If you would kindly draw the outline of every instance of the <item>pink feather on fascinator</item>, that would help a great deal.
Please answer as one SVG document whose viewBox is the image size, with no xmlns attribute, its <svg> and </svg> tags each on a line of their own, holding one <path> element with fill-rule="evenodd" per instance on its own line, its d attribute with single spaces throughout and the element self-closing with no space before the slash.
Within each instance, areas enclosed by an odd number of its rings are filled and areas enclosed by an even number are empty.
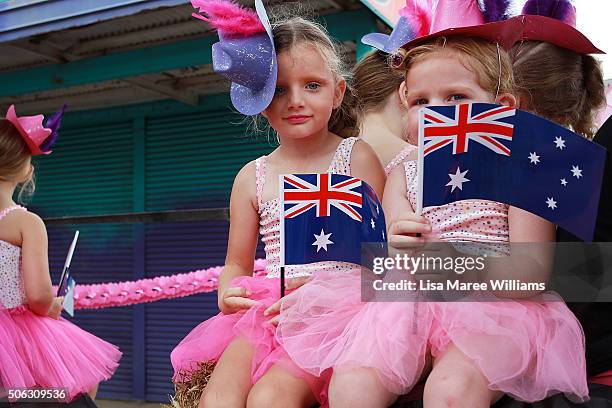
<svg viewBox="0 0 612 408">
<path fill-rule="evenodd" d="M 409 25 L 412 29 L 416 37 L 420 37 L 429 34 L 432 20 L 432 0 L 406 0 L 406 6 L 400 10 L 400 15 L 406 18 Z"/>
<path fill-rule="evenodd" d="M 265 32 L 265 29 L 257 15 L 254 11 L 243 7 L 236 3 L 228 0 L 191 0 L 192 7 L 199 9 L 199 13 L 204 13 L 205 15 L 194 13 L 191 15 L 208 23 L 219 31 L 224 36 L 248 36 L 260 33 Z"/>
</svg>

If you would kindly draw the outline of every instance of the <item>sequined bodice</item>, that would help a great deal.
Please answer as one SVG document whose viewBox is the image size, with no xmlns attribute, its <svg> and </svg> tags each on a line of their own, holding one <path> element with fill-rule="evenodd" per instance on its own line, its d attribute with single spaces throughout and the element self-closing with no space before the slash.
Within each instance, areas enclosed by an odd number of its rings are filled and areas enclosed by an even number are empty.
<svg viewBox="0 0 612 408">
<path fill-rule="evenodd" d="M 389 176 L 393 170 L 403 163 L 410 154 L 418 148 L 414 145 L 408 144 L 398 153 L 396 157 L 387 164 L 384 169 L 386 176 Z"/>
<path fill-rule="evenodd" d="M 432 226 L 432 235 L 436 240 L 485 242 L 509 242 L 508 215 L 508 206 L 501 203 L 484 200 L 466 200 L 440 206 L 423 208 L 422 215 L 428 219 Z M 413 208 L 416 208 L 417 194 L 417 161 L 404 162 L 406 177 L 408 198 Z"/>
<path fill-rule="evenodd" d="M 13 308 L 25 303 L 25 293 L 21 276 L 21 271 L 20 267 L 21 261 L 21 248 L 4 241 L 0 240 L 0 308 Z M 22 207 L 15 206 L 0 212 L 0 220 L 10 212 L 18 209 L 22 209 Z"/>
<path fill-rule="evenodd" d="M 267 263 L 266 268 L 268 278 L 280 277 L 280 203 L 278 198 L 263 202 L 262 197 L 266 176 L 266 155 L 256 159 L 256 177 L 257 195 L 260 219 L 260 232 L 264 245 Z M 351 175 L 350 162 L 351 154 L 356 138 L 343 139 L 339 145 L 326 172 L 346 175 Z M 354 264 L 339 262 L 320 262 L 306 265 L 287 266 L 285 270 L 287 277 L 308 276 L 316 270 L 339 271 L 354 269 Z"/>
</svg>

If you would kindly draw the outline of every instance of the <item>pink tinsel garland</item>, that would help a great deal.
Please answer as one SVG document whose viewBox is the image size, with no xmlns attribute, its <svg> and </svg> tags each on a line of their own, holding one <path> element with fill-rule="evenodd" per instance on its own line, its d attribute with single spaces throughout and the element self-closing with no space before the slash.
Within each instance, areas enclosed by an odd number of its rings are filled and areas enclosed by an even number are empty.
<svg viewBox="0 0 612 408">
<path fill-rule="evenodd" d="M 94 309 L 125 306 L 199 294 L 212 292 L 217 289 L 219 275 L 224 267 L 217 266 L 206 269 L 185 273 L 126 282 L 93 284 L 89 285 L 77 285 L 75 288 L 74 309 Z M 257 259 L 254 265 L 254 276 L 264 276 L 266 261 L 262 259 Z"/>
</svg>

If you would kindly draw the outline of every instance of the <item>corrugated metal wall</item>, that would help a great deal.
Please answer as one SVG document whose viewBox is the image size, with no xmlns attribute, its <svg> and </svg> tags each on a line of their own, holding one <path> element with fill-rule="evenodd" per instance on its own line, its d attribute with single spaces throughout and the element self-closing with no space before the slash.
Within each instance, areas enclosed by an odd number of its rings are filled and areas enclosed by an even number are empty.
<svg viewBox="0 0 612 408">
<path fill-rule="evenodd" d="M 228 206 L 232 181 L 240 168 L 249 161 L 272 150 L 268 143 L 247 135 L 246 125 L 222 103 L 218 107 L 183 110 L 165 109 L 163 113 L 139 113 L 131 119 L 93 120 L 90 125 L 87 118 L 114 117 L 102 111 L 82 116 L 80 120 L 71 122 L 69 117 L 53 155 L 37 160 L 37 191 L 30 207 L 44 217 L 114 214 L 136 211 L 158 211 Z M 178 223 L 69 225 L 49 227 L 50 260 L 54 281 L 57 280 L 73 231 L 80 228 L 81 234 L 72 269 L 77 283 L 87 283 L 129 280 L 177 273 L 223 264 L 226 250 L 228 227 L 226 220 Z M 100 386 L 99 397 L 166 401 L 172 392 L 170 350 L 198 323 L 217 313 L 216 293 L 129 307 L 76 312 L 74 323 L 119 346 L 125 354 L 114 378 Z"/>
</svg>

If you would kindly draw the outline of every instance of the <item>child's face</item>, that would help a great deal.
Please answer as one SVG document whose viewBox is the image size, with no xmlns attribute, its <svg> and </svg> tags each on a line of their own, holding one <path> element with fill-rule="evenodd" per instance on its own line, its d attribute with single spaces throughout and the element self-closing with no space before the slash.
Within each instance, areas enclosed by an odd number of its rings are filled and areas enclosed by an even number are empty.
<svg viewBox="0 0 612 408">
<path fill-rule="evenodd" d="M 488 103 L 494 103 L 494 95 L 483 89 L 478 83 L 476 74 L 465 67 L 456 57 L 433 53 L 411 66 L 406 77 L 406 85 L 407 91 L 404 102 L 408 109 L 408 140 L 418 140 L 418 112 L 420 108 L 432 105 L 454 105 L 473 102 Z"/>
<path fill-rule="evenodd" d="M 346 86 L 343 80 L 337 80 L 323 54 L 314 47 L 306 45 L 298 45 L 278 55 L 278 77 L 275 95 L 271 103 L 263 113 L 280 137 L 296 139 L 307 137 L 322 131 L 327 132 L 329 120 L 333 109 L 340 106 Z"/>
</svg>

